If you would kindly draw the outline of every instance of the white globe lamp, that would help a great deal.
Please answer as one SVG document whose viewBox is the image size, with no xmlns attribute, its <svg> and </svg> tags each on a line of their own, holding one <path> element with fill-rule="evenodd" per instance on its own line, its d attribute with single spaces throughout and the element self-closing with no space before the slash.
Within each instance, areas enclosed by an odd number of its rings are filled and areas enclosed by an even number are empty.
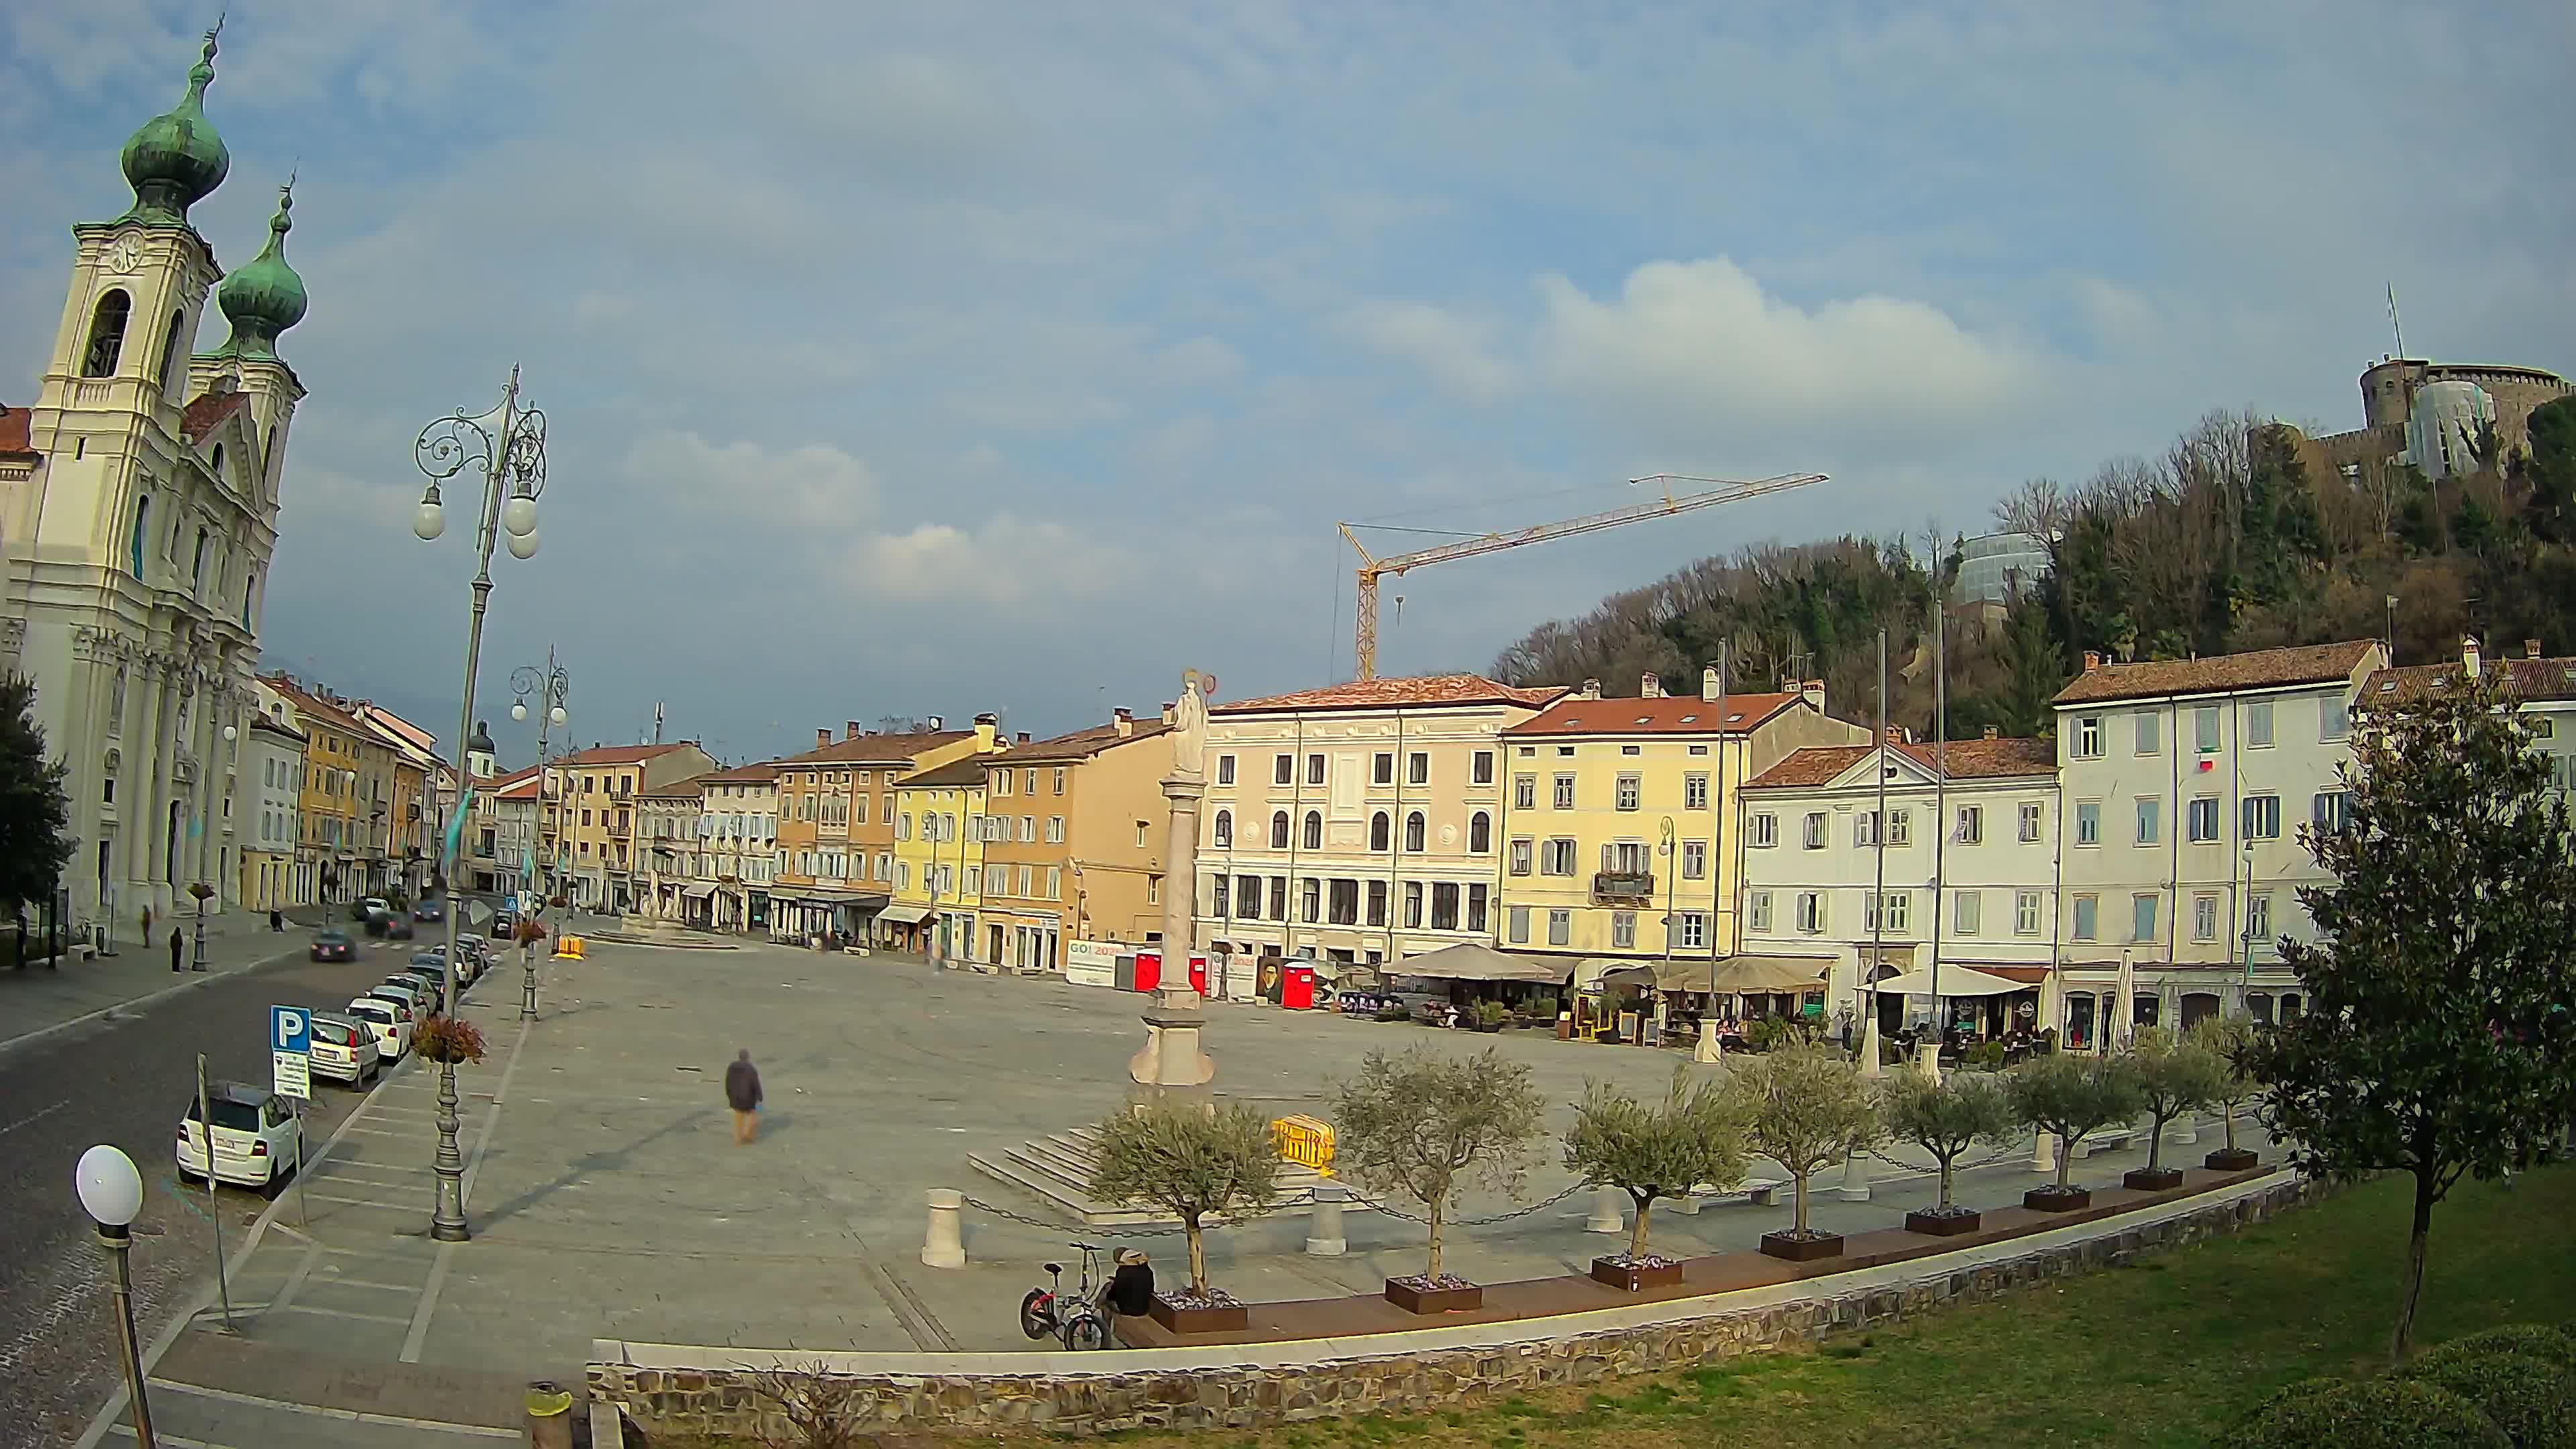
<svg viewBox="0 0 2576 1449">
<path fill-rule="evenodd" d="M 537 501 L 532 497 L 521 495 L 512 497 L 502 506 L 501 519 L 505 531 L 514 538 L 534 534 L 538 523 Z"/>
<path fill-rule="evenodd" d="M 423 499 L 416 509 L 413 527 L 416 537 L 424 541 L 433 541 L 442 536 L 444 528 L 443 509 L 435 497 Z"/>
<path fill-rule="evenodd" d="M 539 535 L 532 530 L 525 534 L 511 534 L 507 540 L 507 549 L 513 557 L 522 560 L 529 559 L 537 553 L 539 546 Z"/>
<path fill-rule="evenodd" d="M 75 1174 L 76 1189 L 83 1208 L 100 1227 L 122 1230 L 130 1225 L 140 1211 L 144 1189 L 135 1163 L 115 1146 L 102 1144 L 89 1148 L 78 1161 Z"/>
<path fill-rule="evenodd" d="M 567 719 L 566 711 L 562 706 L 558 705 L 551 709 L 549 717 L 551 723 L 555 725 L 562 725 Z"/>
<path fill-rule="evenodd" d="M 517 702 L 511 708 L 511 718 L 515 721 L 523 722 L 527 717 L 527 712 L 524 702 Z"/>
</svg>

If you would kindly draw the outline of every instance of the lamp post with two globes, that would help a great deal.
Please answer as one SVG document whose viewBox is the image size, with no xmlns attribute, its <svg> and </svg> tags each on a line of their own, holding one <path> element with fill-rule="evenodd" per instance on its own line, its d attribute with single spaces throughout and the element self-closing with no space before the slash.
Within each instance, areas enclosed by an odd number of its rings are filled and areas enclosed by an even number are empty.
<svg viewBox="0 0 2576 1449">
<path fill-rule="evenodd" d="M 471 583 L 471 605 L 458 733 L 460 748 L 471 732 L 481 640 L 492 585 L 491 554 L 504 537 L 511 556 L 525 561 L 538 551 L 537 501 L 545 485 L 546 417 L 541 410 L 520 406 L 519 369 L 514 365 L 498 409 L 473 418 L 461 411 L 428 424 L 415 442 L 415 463 L 430 480 L 415 515 L 414 533 L 424 541 L 435 541 L 445 529 L 440 483 L 472 468 L 482 474 L 483 494 L 476 518 L 477 571 Z M 455 1065 L 452 1057 L 441 1062 L 437 1097 L 436 1202 L 429 1235 L 437 1241 L 463 1241 L 471 1237 L 462 1207 L 463 1160 L 459 1146 Z M 445 1002 L 456 1003 L 459 987 L 457 963 L 458 911 L 446 910 Z M 455 829 L 466 801 L 461 788 L 445 826 Z"/>
<path fill-rule="evenodd" d="M 542 899 L 552 901 L 553 848 L 547 838 L 547 818 L 553 802 L 548 773 L 550 727 L 565 724 L 569 681 L 568 672 L 559 665 L 551 645 L 545 669 L 524 665 L 512 672 L 511 683 L 516 699 L 510 711 L 512 720 L 523 722 L 530 716 L 529 699 L 536 699 L 539 724 L 538 760 L 538 811 L 534 828 L 538 845 L 545 849 L 545 860 L 535 882 Z"/>
<path fill-rule="evenodd" d="M 117 1147 L 102 1144 L 88 1149 L 78 1161 L 75 1174 L 76 1191 L 82 1205 L 95 1224 L 101 1247 L 109 1256 L 121 1361 L 131 1402 L 134 1434 L 141 1449 L 152 1449 L 156 1442 L 150 1420 L 133 1313 L 130 1267 L 130 1227 L 142 1204 L 143 1186 L 135 1163 Z"/>
</svg>

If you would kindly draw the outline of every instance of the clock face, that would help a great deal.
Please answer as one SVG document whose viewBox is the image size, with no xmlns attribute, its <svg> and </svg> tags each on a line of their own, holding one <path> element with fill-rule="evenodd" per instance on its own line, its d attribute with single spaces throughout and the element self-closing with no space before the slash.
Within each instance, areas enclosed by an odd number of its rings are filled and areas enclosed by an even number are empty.
<svg viewBox="0 0 2576 1449">
<path fill-rule="evenodd" d="M 111 266 L 117 273 L 130 273 L 138 267 L 141 258 L 142 244 L 139 236 L 130 232 L 119 237 L 111 246 L 108 257 Z"/>
</svg>

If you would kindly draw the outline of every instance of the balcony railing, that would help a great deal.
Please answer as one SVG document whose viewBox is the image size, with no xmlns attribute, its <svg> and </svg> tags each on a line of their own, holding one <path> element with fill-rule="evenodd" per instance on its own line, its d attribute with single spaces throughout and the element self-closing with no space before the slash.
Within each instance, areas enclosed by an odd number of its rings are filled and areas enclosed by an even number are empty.
<svg viewBox="0 0 2576 1449">
<path fill-rule="evenodd" d="M 619 839 L 625 839 L 631 836 L 631 827 L 627 825 L 611 824 L 606 827 L 607 834 L 612 838 Z"/>
<path fill-rule="evenodd" d="M 1622 900 L 1650 900 L 1654 894 L 1655 880 L 1651 872 L 1604 871 L 1595 873 L 1592 883 L 1592 894 L 1597 899 Z"/>
</svg>

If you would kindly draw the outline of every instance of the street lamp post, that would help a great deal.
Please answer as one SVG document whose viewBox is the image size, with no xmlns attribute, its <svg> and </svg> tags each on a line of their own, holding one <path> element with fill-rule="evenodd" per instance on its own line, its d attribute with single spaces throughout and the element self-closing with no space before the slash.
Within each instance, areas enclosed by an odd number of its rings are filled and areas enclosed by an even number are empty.
<svg viewBox="0 0 2576 1449">
<path fill-rule="evenodd" d="M 214 888 L 202 880 L 190 883 L 189 891 L 196 902 L 194 950 L 192 972 L 201 973 L 207 971 L 205 944 L 205 904 L 215 893 Z"/>
<path fill-rule="evenodd" d="M 110 1260 L 112 1293 L 116 1309 L 120 1357 L 131 1402 L 134 1433 L 141 1449 L 152 1449 L 156 1442 L 150 1420 L 133 1313 L 130 1268 L 130 1226 L 140 1209 L 144 1190 L 137 1168 L 126 1154 L 112 1145 L 98 1145 L 87 1150 L 78 1161 L 75 1174 L 76 1190 L 83 1207 L 93 1220 L 101 1246 Z"/>
<path fill-rule="evenodd" d="M 415 442 L 415 463 L 430 480 L 415 514 L 414 533 L 424 541 L 434 541 L 445 531 L 440 483 L 471 468 L 482 474 L 483 496 L 476 517 L 477 571 L 470 585 L 471 605 L 457 739 L 461 746 L 471 732 L 481 640 L 492 585 L 491 562 L 494 549 L 506 537 L 509 554 L 525 561 L 538 551 L 537 502 L 545 483 L 546 415 L 540 410 L 520 406 L 518 367 L 514 365 L 498 408 L 475 418 L 459 412 L 426 425 Z M 471 1237 L 462 1206 L 463 1159 L 459 1148 L 455 1065 L 452 1052 L 441 1062 L 437 1097 L 436 1204 L 429 1234 L 438 1241 L 463 1241 Z M 445 1001 L 457 1001 L 457 911 L 445 911 Z M 463 809 L 465 792 L 460 788 L 453 810 Z"/>
<path fill-rule="evenodd" d="M 552 646 L 543 671 L 534 666 L 522 666 L 512 672 L 511 683 L 516 698 L 510 712 L 512 720 L 524 722 L 528 718 L 530 697 L 536 698 L 539 725 L 537 831 L 539 843 L 544 844 L 545 818 L 550 802 L 546 767 L 549 759 L 548 739 L 551 727 L 565 723 L 569 683 L 568 672 L 558 664 Z M 536 883 L 541 896 L 551 901 L 552 858 L 550 850 Z"/>
</svg>

